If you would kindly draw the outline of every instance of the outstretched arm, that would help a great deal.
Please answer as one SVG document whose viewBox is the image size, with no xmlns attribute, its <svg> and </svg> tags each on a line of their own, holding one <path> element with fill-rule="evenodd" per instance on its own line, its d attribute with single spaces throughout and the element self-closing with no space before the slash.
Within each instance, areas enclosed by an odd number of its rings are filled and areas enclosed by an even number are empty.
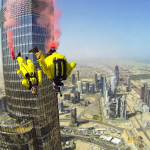
<svg viewBox="0 0 150 150">
<path fill-rule="evenodd" d="M 25 78 L 21 71 L 22 70 L 16 69 L 15 70 L 20 79 L 24 79 Z"/>
<path fill-rule="evenodd" d="M 22 79 L 22 85 L 28 87 L 29 89 L 29 81 L 26 79 L 24 77 L 21 72 L 21 70 L 15 69 L 15 70 L 17 73 L 20 79 Z"/>
<path fill-rule="evenodd" d="M 72 63 L 69 63 L 67 67 L 68 67 L 67 74 L 67 79 L 69 77 L 73 69 L 75 68 L 76 64 L 75 62 L 70 62 Z"/>
<path fill-rule="evenodd" d="M 38 81 L 38 85 L 39 87 L 42 83 L 42 71 L 39 67 L 37 70 Z"/>
</svg>

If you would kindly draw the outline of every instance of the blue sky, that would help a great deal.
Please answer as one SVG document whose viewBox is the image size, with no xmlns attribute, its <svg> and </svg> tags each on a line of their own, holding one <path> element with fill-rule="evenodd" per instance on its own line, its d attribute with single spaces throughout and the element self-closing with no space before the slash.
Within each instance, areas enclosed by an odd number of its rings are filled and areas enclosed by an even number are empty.
<svg viewBox="0 0 150 150">
<path fill-rule="evenodd" d="M 150 20 L 150 0 L 58 0 L 59 8 L 62 8 L 62 15 L 60 20 L 61 24 L 61 28 L 62 34 L 60 40 L 60 44 L 58 52 L 64 54 L 68 58 L 72 60 L 80 59 L 85 58 L 94 58 L 109 57 L 107 58 L 124 57 L 126 58 L 131 57 L 140 57 L 145 58 L 150 56 Z"/>
<path fill-rule="evenodd" d="M 69 54 L 77 57 L 81 54 L 78 53 L 81 51 L 82 57 L 128 57 L 148 57 L 150 53 L 149 48 L 150 50 L 150 44 L 149 40 L 150 32 L 150 0 L 89 0 L 59 0 L 59 7 L 63 9 L 61 20 L 61 25 L 62 34 L 60 40 L 60 44 L 59 51 L 69 56 Z"/>
</svg>

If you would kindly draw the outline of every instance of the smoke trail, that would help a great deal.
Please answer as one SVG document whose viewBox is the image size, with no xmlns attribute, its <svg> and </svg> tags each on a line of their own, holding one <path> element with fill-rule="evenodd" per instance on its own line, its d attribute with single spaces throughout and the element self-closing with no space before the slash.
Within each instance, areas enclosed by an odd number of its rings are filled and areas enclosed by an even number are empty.
<svg viewBox="0 0 150 150">
<path fill-rule="evenodd" d="M 45 51 L 48 52 L 50 48 L 54 47 L 58 48 L 59 44 L 59 39 L 61 35 L 59 20 L 60 16 L 61 16 L 62 10 L 57 8 L 56 0 L 46 0 L 44 1 L 45 5 L 44 10 L 43 8 L 40 12 L 40 15 L 45 17 L 47 20 L 47 21 L 42 19 L 42 18 L 37 19 L 37 23 L 41 25 L 41 26 L 48 27 L 48 28 L 50 32 L 50 39 L 47 41 L 45 41 Z M 55 2 L 55 7 L 53 7 L 53 3 Z M 38 0 L 40 1 L 42 0 Z"/>
<path fill-rule="evenodd" d="M 19 7 L 24 6 L 25 6 L 27 1 L 28 0 L 8 0 L 5 6 L 6 6 L 5 9 L 4 15 L 5 19 L 4 24 L 3 26 L 5 30 L 8 30 L 6 31 L 7 35 L 7 41 L 9 49 L 10 49 L 10 53 L 13 59 L 15 58 L 15 54 L 13 42 L 14 37 L 13 33 L 10 28 L 10 27 L 15 26 L 19 23 L 18 22 L 16 19 L 13 18 L 20 16 L 18 15 L 21 15 L 22 9 Z"/>
<path fill-rule="evenodd" d="M 7 29 L 9 28 L 9 27 L 15 25 L 16 23 L 16 22 L 13 18 L 12 20 L 11 13 L 11 9 L 14 4 L 14 1 L 8 1 L 8 4 L 6 4 L 6 9 L 4 14 L 5 20 L 4 25 L 3 26 L 5 30 L 7 30 L 7 38 L 8 46 L 10 50 L 10 53 L 13 59 L 15 58 L 15 55 L 13 43 L 13 32 Z"/>
<path fill-rule="evenodd" d="M 9 30 L 7 32 L 7 38 L 8 46 L 10 50 L 10 53 L 13 59 L 15 58 L 15 54 L 13 44 L 13 39 L 12 41 L 13 37 L 13 32 Z"/>
</svg>

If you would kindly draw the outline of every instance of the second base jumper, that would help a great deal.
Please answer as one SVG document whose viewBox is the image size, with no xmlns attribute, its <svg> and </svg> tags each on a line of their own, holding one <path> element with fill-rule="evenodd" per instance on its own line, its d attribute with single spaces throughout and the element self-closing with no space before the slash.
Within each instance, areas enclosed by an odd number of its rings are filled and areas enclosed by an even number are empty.
<svg viewBox="0 0 150 150">
<path fill-rule="evenodd" d="M 21 53 L 18 53 L 18 56 L 14 59 L 18 59 L 17 60 L 19 64 L 20 70 L 16 69 L 15 69 L 17 73 L 22 80 L 22 85 L 28 87 L 28 89 L 32 91 L 32 94 L 36 96 L 37 97 L 38 95 L 37 90 L 39 85 L 41 85 L 42 81 L 42 69 L 41 71 L 38 67 L 37 72 L 37 76 L 35 72 L 35 67 L 33 62 L 27 57 L 26 58 L 27 63 L 26 64 L 24 60 L 21 56 Z"/>
<path fill-rule="evenodd" d="M 76 65 L 76 63 L 74 62 L 68 63 L 67 60 L 64 55 L 60 54 L 57 53 L 55 47 L 52 47 L 47 54 L 47 57 L 45 57 L 45 55 L 35 47 L 28 52 L 31 53 L 31 52 L 33 53 L 37 56 L 37 60 L 43 71 L 47 76 L 49 78 L 53 80 L 53 88 L 54 90 L 59 92 L 61 97 L 62 95 L 60 90 L 60 86 L 63 86 L 63 83 L 60 81 L 66 80 L 70 75 L 72 71 Z"/>
</svg>

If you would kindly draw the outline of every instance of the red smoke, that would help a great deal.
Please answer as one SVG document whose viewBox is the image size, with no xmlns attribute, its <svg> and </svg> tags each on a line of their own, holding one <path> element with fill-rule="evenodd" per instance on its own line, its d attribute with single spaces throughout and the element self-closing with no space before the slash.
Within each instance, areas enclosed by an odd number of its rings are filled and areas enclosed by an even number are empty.
<svg viewBox="0 0 150 150">
<path fill-rule="evenodd" d="M 56 49 L 58 48 L 59 44 L 59 39 L 61 34 L 59 21 L 60 15 L 61 17 L 62 10 L 57 8 L 56 2 L 55 1 L 57 0 L 45 0 L 44 2 L 46 3 L 46 7 L 44 7 L 44 9 L 40 11 L 40 15 L 45 17 L 46 19 L 47 17 L 47 21 L 46 21 L 41 18 L 37 19 L 37 23 L 41 25 L 41 26 L 48 27 L 48 28 L 50 32 L 50 39 L 47 41 L 45 41 L 45 51 L 48 52 L 51 47 L 56 47 Z M 55 7 L 53 7 L 53 3 L 55 2 Z"/>
<path fill-rule="evenodd" d="M 14 59 L 15 55 L 13 43 L 13 32 L 10 30 L 8 30 L 9 27 L 17 25 L 18 22 L 14 19 L 12 17 L 12 12 L 14 13 L 16 17 L 20 14 L 21 14 L 22 9 L 19 7 L 24 6 L 25 6 L 27 1 L 28 0 L 7 0 L 6 9 L 4 14 L 5 20 L 3 27 L 5 28 L 6 31 L 7 29 L 7 37 L 8 47 L 9 47 L 12 58 Z"/>
<path fill-rule="evenodd" d="M 4 25 L 4 27 L 7 31 L 7 38 L 8 46 L 10 50 L 10 53 L 13 59 L 14 59 L 15 53 L 14 54 L 13 40 L 12 41 L 13 37 L 13 32 L 12 32 L 9 30 L 7 30 L 9 26 L 15 25 L 16 23 L 16 21 L 11 18 L 11 9 L 13 4 L 12 3 L 11 1 L 9 5 L 8 3 L 6 6 L 6 10 L 4 14 L 5 20 L 3 27 Z"/>
<path fill-rule="evenodd" d="M 8 46 L 10 50 L 11 55 L 13 59 L 15 58 L 14 47 L 13 46 L 13 42 L 12 37 L 13 39 L 13 35 L 12 31 L 8 30 L 7 33 L 7 38 Z"/>
</svg>

